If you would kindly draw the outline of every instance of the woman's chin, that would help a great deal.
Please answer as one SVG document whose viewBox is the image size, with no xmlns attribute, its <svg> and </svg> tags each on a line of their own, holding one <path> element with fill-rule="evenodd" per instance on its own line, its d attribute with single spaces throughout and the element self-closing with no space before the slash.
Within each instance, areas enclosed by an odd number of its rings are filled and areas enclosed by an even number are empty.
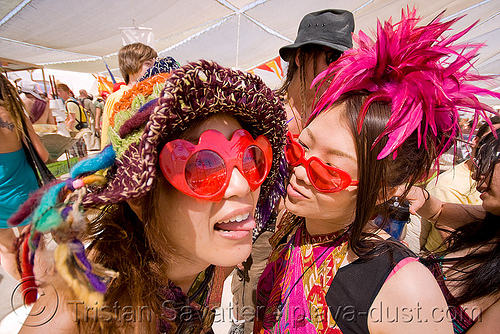
<svg viewBox="0 0 500 334">
<path fill-rule="evenodd" d="M 239 249 L 234 249 L 234 248 L 230 251 L 225 252 L 223 256 L 219 256 L 217 260 L 212 262 L 214 265 L 224 267 L 232 267 L 243 262 L 248 258 L 251 253 L 252 247 L 251 243 L 248 245 L 242 245 L 237 248 Z"/>
</svg>

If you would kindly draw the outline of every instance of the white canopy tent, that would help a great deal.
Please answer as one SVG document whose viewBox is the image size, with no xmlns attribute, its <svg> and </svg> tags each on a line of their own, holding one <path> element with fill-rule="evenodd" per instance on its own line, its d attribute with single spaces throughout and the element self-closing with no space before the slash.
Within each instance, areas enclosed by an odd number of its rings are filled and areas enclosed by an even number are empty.
<svg viewBox="0 0 500 334">
<path fill-rule="evenodd" d="M 170 55 L 182 64 L 202 58 L 215 60 L 222 65 L 243 69 L 249 69 L 277 56 L 280 47 L 293 42 L 300 19 L 309 12 L 327 8 L 343 8 L 354 12 L 357 33 L 360 29 L 366 32 L 375 28 L 377 18 L 384 20 L 392 16 L 394 21 L 399 19 L 402 8 L 415 5 L 425 24 L 445 9 L 445 18 L 467 15 L 456 24 L 455 29 L 463 29 L 477 20 L 481 20 L 461 41 L 466 42 L 483 42 L 487 43 L 475 65 L 481 74 L 500 74 L 500 0 L 416 0 L 412 3 L 400 0 L 228 0 L 141 0 L 0 0 L 0 56 L 40 65 L 44 68 L 106 74 L 105 62 L 118 77 L 117 52 L 122 45 L 121 27 L 150 27 L 154 34 L 155 48 L 161 56 Z"/>
</svg>

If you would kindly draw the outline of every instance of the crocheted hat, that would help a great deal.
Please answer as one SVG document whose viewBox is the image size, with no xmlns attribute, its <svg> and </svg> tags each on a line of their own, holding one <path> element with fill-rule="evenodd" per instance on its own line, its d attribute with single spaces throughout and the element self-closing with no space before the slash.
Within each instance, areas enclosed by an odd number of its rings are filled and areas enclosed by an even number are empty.
<svg viewBox="0 0 500 334">
<path fill-rule="evenodd" d="M 173 72 L 158 100 L 154 102 L 145 99 L 139 111 L 129 118 L 127 111 L 121 121 L 115 119 L 115 135 L 109 134 L 118 158 L 115 163 L 116 170 L 111 180 L 103 190 L 89 195 L 82 203 L 86 206 L 117 203 L 127 199 L 140 197 L 150 190 L 152 183 L 158 172 L 157 164 L 159 151 L 166 142 L 176 138 L 193 123 L 205 119 L 214 114 L 226 114 L 234 116 L 253 136 L 263 135 L 267 137 L 273 146 L 273 165 L 270 173 L 261 188 L 257 217 L 259 223 L 265 222 L 270 208 L 279 195 L 279 189 L 274 189 L 282 180 L 276 181 L 283 159 L 284 136 L 286 131 L 285 124 L 285 116 L 281 104 L 273 92 L 258 77 L 251 74 L 222 67 L 213 62 L 202 61 L 186 65 Z"/>
<path fill-rule="evenodd" d="M 225 114 L 233 116 L 255 137 L 262 134 L 268 138 L 273 148 L 273 163 L 271 171 L 261 187 L 255 219 L 258 225 L 254 232 L 254 238 L 264 226 L 278 198 L 285 194 L 284 181 L 286 170 L 284 162 L 285 126 L 286 116 L 281 104 L 273 92 L 255 75 L 222 67 L 215 63 L 203 60 L 182 67 L 171 74 L 160 73 L 137 83 L 131 90 L 127 91 L 114 109 L 110 119 L 111 130 L 109 134 L 112 143 L 94 158 L 79 162 L 70 172 L 71 178 L 63 182 L 57 181 L 37 191 L 9 221 L 14 226 L 26 219 L 31 220 L 31 237 L 23 241 L 21 251 L 23 258 L 22 277 L 32 277 L 33 256 L 41 233 L 52 232 L 59 242 L 56 252 L 56 269 L 85 303 L 91 305 L 102 303 L 106 286 L 104 283 L 114 274 L 86 260 L 83 246 L 76 236 L 86 228 L 84 210 L 140 197 L 149 192 L 159 171 L 158 163 L 159 153 L 165 143 L 176 138 L 192 124 L 216 114 Z M 88 281 L 75 283 L 75 278 L 66 267 L 73 257 L 78 258 L 78 262 Z M 33 285 L 34 281 L 27 281 L 24 291 Z M 28 304 L 36 299 L 36 295 L 26 300 Z"/>
</svg>

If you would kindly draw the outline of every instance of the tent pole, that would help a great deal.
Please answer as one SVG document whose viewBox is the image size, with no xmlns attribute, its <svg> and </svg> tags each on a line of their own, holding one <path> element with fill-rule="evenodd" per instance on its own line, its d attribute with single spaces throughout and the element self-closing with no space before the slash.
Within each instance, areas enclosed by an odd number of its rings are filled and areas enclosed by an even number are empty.
<svg viewBox="0 0 500 334">
<path fill-rule="evenodd" d="M 240 29 L 241 17 L 241 13 L 238 13 L 238 24 L 237 35 L 236 52 L 236 62 L 235 67 L 238 68 L 239 62 L 239 51 L 240 33 Z"/>
<path fill-rule="evenodd" d="M 44 90 L 47 94 L 47 96 L 49 95 L 48 92 L 46 83 L 45 78 L 44 70 L 42 66 L 41 70 L 42 72 L 43 86 L 44 84 Z"/>
</svg>

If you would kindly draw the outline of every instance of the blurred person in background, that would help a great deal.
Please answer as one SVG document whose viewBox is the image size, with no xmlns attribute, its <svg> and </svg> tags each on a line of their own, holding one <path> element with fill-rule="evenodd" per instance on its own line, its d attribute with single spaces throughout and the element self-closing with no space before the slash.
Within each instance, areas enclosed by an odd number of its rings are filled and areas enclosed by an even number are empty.
<svg viewBox="0 0 500 334">
<path fill-rule="evenodd" d="M 85 137 L 86 141 L 87 149 L 90 151 L 96 151 L 100 150 L 100 138 L 99 134 L 96 134 L 95 125 L 96 127 L 96 107 L 93 100 L 94 99 L 92 95 L 88 93 L 85 89 L 79 89 L 79 97 L 78 99 L 82 107 L 84 108 L 87 115 L 89 117 L 88 122 L 89 127 L 91 134 Z"/>
<path fill-rule="evenodd" d="M 119 51 L 118 58 L 119 68 L 125 82 L 125 85 L 121 85 L 119 89 L 108 96 L 102 116 L 101 143 L 101 149 L 109 143 L 107 132 L 109 128 L 109 118 L 113 110 L 114 105 L 119 101 L 126 91 L 130 89 L 135 84 L 139 78 L 143 76 L 148 69 L 154 65 L 155 60 L 158 56 L 156 51 L 151 47 L 142 43 L 137 42 L 123 46 Z"/>
<path fill-rule="evenodd" d="M 36 177 L 23 148 L 24 137 L 29 137 L 39 155 L 43 161 L 47 161 L 49 154 L 34 131 L 31 121 L 26 116 L 23 103 L 15 88 L 4 75 L 0 73 L 0 201 L 0 262 L 5 271 L 17 279 L 20 278 L 15 257 L 15 237 L 14 229 L 7 224 L 7 220 L 18 208 L 21 204 L 27 200 L 30 193 L 38 188 L 38 183 Z M 29 133 L 24 132 L 25 127 Z"/>
<path fill-rule="evenodd" d="M 95 103 L 94 101 L 96 113 L 95 125 L 95 129 L 97 133 L 100 133 L 102 128 L 102 117 L 105 104 L 106 100 L 109 95 L 109 93 L 105 91 L 103 91 L 100 96 L 97 96 Z"/>
<path fill-rule="evenodd" d="M 81 160 L 87 156 L 87 148 L 86 143 L 83 137 L 83 133 L 79 133 L 89 129 L 88 128 L 87 117 L 74 95 L 67 85 L 59 82 L 56 86 L 58 96 L 63 99 L 66 113 L 66 127 L 71 137 L 74 138 L 79 137 L 76 142 L 69 150 L 70 156 L 77 157 Z"/>
<path fill-rule="evenodd" d="M 21 98 L 26 107 L 32 124 L 51 124 L 55 125 L 56 123 L 55 119 L 52 114 L 49 106 L 48 99 L 41 96 L 37 88 L 37 83 L 30 80 L 24 79 L 19 82 L 19 88 L 22 93 Z"/>
<path fill-rule="evenodd" d="M 491 131 L 490 125 L 485 122 L 479 128 L 475 136 L 471 142 L 470 158 L 463 162 L 442 173 L 436 178 L 429 182 L 426 187 L 427 191 L 433 196 L 444 202 L 461 204 L 476 205 L 481 205 L 480 193 L 476 188 L 476 182 L 472 177 L 477 145 L 485 135 L 489 134 Z M 423 218 L 421 224 L 430 224 L 430 230 L 425 242 L 424 247 L 426 251 L 443 251 L 445 246 L 442 244 L 444 239 L 448 236 L 450 231 L 443 227 L 437 229 L 434 224 Z M 500 117 L 494 116 L 491 121 L 495 129 L 500 128 Z"/>
<path fill-rule="evenodd" d="M 276 91 L 283 99 L 284 107 L 287 113 L 287 120 L 290 131 L 295 134 L 299 134 L 311 114 L 314 98 L 318 99 L 322 92 L 318 84 L 311 87 L 312 80 L 333 62 L 339 58 L 342 53 L 353 47 L 352 38 L 355 24 L 353 14 L 347 10 L 337 9 L 327 9 L 306 14 L 300 23 L 295 43 L 280 48 L 279 52 L 282 59 L 289 63 L 284 84 Z"/>
</svg>

